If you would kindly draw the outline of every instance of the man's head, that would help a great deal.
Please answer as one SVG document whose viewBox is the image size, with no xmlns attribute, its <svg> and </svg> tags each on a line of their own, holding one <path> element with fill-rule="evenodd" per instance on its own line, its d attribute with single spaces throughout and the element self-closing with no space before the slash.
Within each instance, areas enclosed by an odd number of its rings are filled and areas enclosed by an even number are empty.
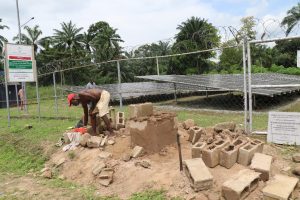
<svg viewBox="0 0 300 200">
<path fill-rule="evenodd" d="M 77 94 L 71 93 L 73 94 L 69 94 L 68 96 L 68 100 L 69 106 L 74 105 L 75 106 L 79 105 L 80 101 L 80 100 Z"/>
</svg>

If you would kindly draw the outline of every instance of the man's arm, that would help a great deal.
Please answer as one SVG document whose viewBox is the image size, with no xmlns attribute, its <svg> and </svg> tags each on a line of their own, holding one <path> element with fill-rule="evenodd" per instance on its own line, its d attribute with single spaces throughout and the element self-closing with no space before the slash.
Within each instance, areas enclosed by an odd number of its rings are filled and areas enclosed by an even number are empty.
<svg viewBox="0 0 300 200">
<path fill-rule="evenodd" d="M 86 103 L 82 102 L 82 106 L 84 111 L 84 126 L 87 126 L 88 120 L 88 107 Z"/>
</svg>

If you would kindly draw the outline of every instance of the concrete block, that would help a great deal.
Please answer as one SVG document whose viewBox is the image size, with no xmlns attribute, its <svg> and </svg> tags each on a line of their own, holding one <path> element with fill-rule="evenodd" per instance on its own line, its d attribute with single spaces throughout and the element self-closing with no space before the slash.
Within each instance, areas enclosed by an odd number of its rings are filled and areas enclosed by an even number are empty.
<svg viewBox="0 0 300 200">
<path fill-rule="evenodd" d="M 205 142 L 197 142 L 196 144 L 192 146 L 191 152 L 192 154 L 192 158 L 200 158 L 202 153 L 202 150 L 205 148 L 206 144 Z"/>
<path fill-rule="evenodd" d="M 248 142 L 248 141 L 241 138 L 236 138 L 238 139 L 235 139 L 232 143 L 234 146 L 239 148 L 247 144 Z"/>
<path fill-rule="evenodd" d="M 269 199 L 276 200 L 274 199 L 286 200 L 290 199 L 291 195 L 297 184 L 299 180 L 298 178 L 297 178 L 278 174 L 274 176 L 274 179 L 267 182 L 267 186 L 262 190 L 264 197 L 264 199 Z"/>
<path fill-rule="evenodd" d="M 245 169 L 240 171 L 234 176 L 230 179 L 223 183 L 222 188 L 222 196 L 227 200 L 236 200 L 245 199 L 251 192 L 255 190 L 258 185 L 260 173 L 247 169 Z"/>
<path fill-rule="evenodd" d="M 96 148 L 100 147 L 100 146 L 102 139 L 101 137 L 95 136 L 91 136 L 89 140 L 88 138 L 87 145 L 89 148 Z"/>
<path fill-rule="evenodd" d="M 116 123 L 116 129 L 124 128 L 125 126 L 125 116 L 124 112 L 117 112 Z"/>
<path fill-rule="evenodd" d="M 142 156 L 142 155 L 144 152 L 144 148 L 139 146 L 135 146 L 133 150 L 132 151 L 131 156 L 134 158 Z"/>
<path fill-rule="evenodd" d="M 141 117 L 153 115 L 153 104 L 149 102 L 145 102 L 147 103 L 137 104 L 133 104 L 128 106 L 129 110 L 129 119 L 139 117 Z"/>
<path fill-rule="evenodd" d="M 192 142 L 194 137 L 195 133 L 200 131 L 201 128 L 197 126 L 193 126 L 189 128 L 188 131 L 189 136 L 188 141 Z"/>
<path fill-rule="evenodd" d="M 213 184 L 213 177 L 205 165 L 202 159 L 200 158 L 196 158 L 194 159 L 185 160 L 183 163 L 183 165 L 184 171 L 190 182 L 191 187 L 196 191 L 206 190 L 211 188 Z"/>
<path fill-rule="evenodd" d="M 200 139 L 202 134 L 204 134 L 204 129 L 199 127 L 198 128 L 194 128 L 194 132 L 192 142 L 192 144 L 194 144 L 200 140 L 198 139 Z"/>
<path fill-rule="evenodd" d="M 238 163 L 242 165 L 247 166 L 250 164 L 255 152 L 257 151 L 257 145 L 252 143 L 249 143 L 239 149 L 238 159 Z"/>
<path fill-rule="evenodd" d="M 238 155 L 238 148 L 233 145 L 228 145 L 228 146 L 222 149 L 220 153 L 220 165 L 229 169 L 236 163 Z"/>
<path fill-rule="evenodd" d="M 250 142 L 253 143 L 257 146 L 257 151 L 255 152 L 262 153 L 263 152 L 263 148 L 264 144 L 263 142 L 257 139 L 253 140 Z"/>
<path fill-rule="evenodd" d="M 229 141 L 227 140 L 219 140 L 215 142 L 214 143 L 207 146 L 203 149 L 202 154 L 202 158 L 204 162 L 206 165 L 207 166 L 212 168 L 218 165 L 219 163 L 220 157 L 220 153 L 221 149 L 228 145 L 229 143 Z"/>
<path fill-rule="evenodd" d="M 226 129 L 231 130 L 229 131 L 234 131 L 236 127 L 236 124 L 232 122 L 224 122 L 222 123 L 217 124 L 214 126 L 214 130 L 217 132 L 221 132 Z"/>
<path fill-rule="evenodd" d="M 250 168 L 256 171 L 261 173 L 261 177 L 260 175 L 261 180 L 265 181 L 269 180 L 271 167 L 272 161 L 272 156 L 267 155 L 259 153 L 255 153 L 253 158 L 251 162 Z"/>
<path fill-rule="evenodd" d="M 232 142 L 232 143 L 221 150 L 220 155 L 220 165 L 229 169 L 236 163 L 238 158 L 239 148 L 245 145 L 248 141 L 244 140 L 240 139 L 242 138 L 237 138 L 237 139 Z"/>
</svg>

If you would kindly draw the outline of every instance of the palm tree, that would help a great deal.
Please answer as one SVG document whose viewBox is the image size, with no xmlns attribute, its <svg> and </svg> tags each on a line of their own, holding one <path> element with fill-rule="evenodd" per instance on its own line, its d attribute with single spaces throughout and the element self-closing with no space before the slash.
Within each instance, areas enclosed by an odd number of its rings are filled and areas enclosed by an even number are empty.
<svg viewBox="0 0 300 200">
<path fill-rule="evenodd" d="M 288 36 L 292 30 L 297 24 L 300 20 L 300 2 L 295 6 L 291 8 L 291 9 L 287 11 L 287 16 L 282 20 L 281 25 L 283 26 L 287 25 L 286 36 Z"/>
<path fill-rule="evenodd" d="M 34 51 L 36 55 L 38 49 L 42 49 L 43 47 L 43 38 L 40 38 L 41 34 L 42 36 L 42 31 L 40 30 L 38 25 L 36 25 L 32 28 L 25 26 L 24 29 L 26 30 L 26 34 L 22 34 L 21 37 L 21 42 L 22 44 L 33 45 L 34 47 Z M 20 37 L 16 36 L 12 39 L 15 41 L 19 42 L 19 38 Z"/>
<path fill-rule="evenodd" d="M 82 34 L 80 34 L 81 30 L 83 29 L 82 27 L 78 28 L 77 28 L 75 24 L 71 23 L 73 22 L 71 21 L 67 23 L 64 23 L 66 22 L 61 23 L 61 30 L 55 29 L 54 30 L 54 34 L 53 38 L 54 46 L 55 47 L 65 50 L 74 50 L 76 51 L 81 45 Z"/>
<path fill-rule="evenodd" d="M 7 40 L 4 36 L 0 35 L 0 56 L 3 49 L 4 43 L 8 41 Z M 1 25 L 0 23 L 0 30 L 4 30 L 6 27 L 8 30 L 9 27 L 5 25 Z M 0 22 L 1 24 L 2 20 L 0 17 Z"/>
<path fill-rule="evenodd" d="M 100 21 L 96 23 L 91 25 L 88 30 L 88 34 L 92 37 L 91 46 L 95 51 L 95 53 L 97 57 L 96 61 L 108 60 L 116 58 L 121 55 L 121 48 L 119 44 L 119 42 L 123 42 L 123 41 L 120 36 L 116 33 L 117 29 L 111 28 L 107 22 Z"/>
</svg>

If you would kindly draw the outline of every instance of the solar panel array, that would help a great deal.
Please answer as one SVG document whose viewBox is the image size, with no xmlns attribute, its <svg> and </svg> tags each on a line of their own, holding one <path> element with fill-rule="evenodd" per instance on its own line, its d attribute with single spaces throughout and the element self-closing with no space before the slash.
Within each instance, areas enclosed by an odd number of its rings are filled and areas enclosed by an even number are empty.
<svg viewBox="0 0 300 200">
<path fill-rule="evenodd" d="M 121 92 L 123 100 L 124 99 L 132 99 L 141 97 L 146 96 L 170 94 L 174 94 L 174 84 L 172 83 L 167 83 L 147 82 L 135 82 L 131 83 L 121 83 L 120 85 L 120 89 L 118 84 L 109 84 L 97 85 L 96 88 L 107 90 L 111 95 L 111 99 L 114 100 L 119 100 L 120 94 Z M 218 89 L 208 89 L 204 87 L 185 85 L 187 84 L 176 84 L 176 91 L 181 93 L 185 93 L 199 91 L 222 91 Z M 83 86 L 65 86 L 63 89 L 70 92 L 78 92 L 86 88 Z"/>
<path fill-rule="evenodd" d="M 235 91 L 244 92 L 244 74 L 223 74 L 225 75 L 217 74 L 212 74 L 210 75 L 164 75 L 138 76 L 136 77 L 141 79 L 148 80 L 163 82 L 173 83 L 180 84 L 184 84 L 193 87 L 195 90 L 195 87 L 199 87 L 211 89 L 217 89 L 231 91 Z M 258 73 L 256 74 L 252 74 L 252 85 L 277 85 L 296 84 L 300 84 L 300 76 L 280 74 L 276 73 Z M 253 88 L 251 93 L 255 94 L 267 96 L 271 96 L 285 94 L 300 90 L 300 87 L 273 87 L 271 88 Z"/>
</svg>

